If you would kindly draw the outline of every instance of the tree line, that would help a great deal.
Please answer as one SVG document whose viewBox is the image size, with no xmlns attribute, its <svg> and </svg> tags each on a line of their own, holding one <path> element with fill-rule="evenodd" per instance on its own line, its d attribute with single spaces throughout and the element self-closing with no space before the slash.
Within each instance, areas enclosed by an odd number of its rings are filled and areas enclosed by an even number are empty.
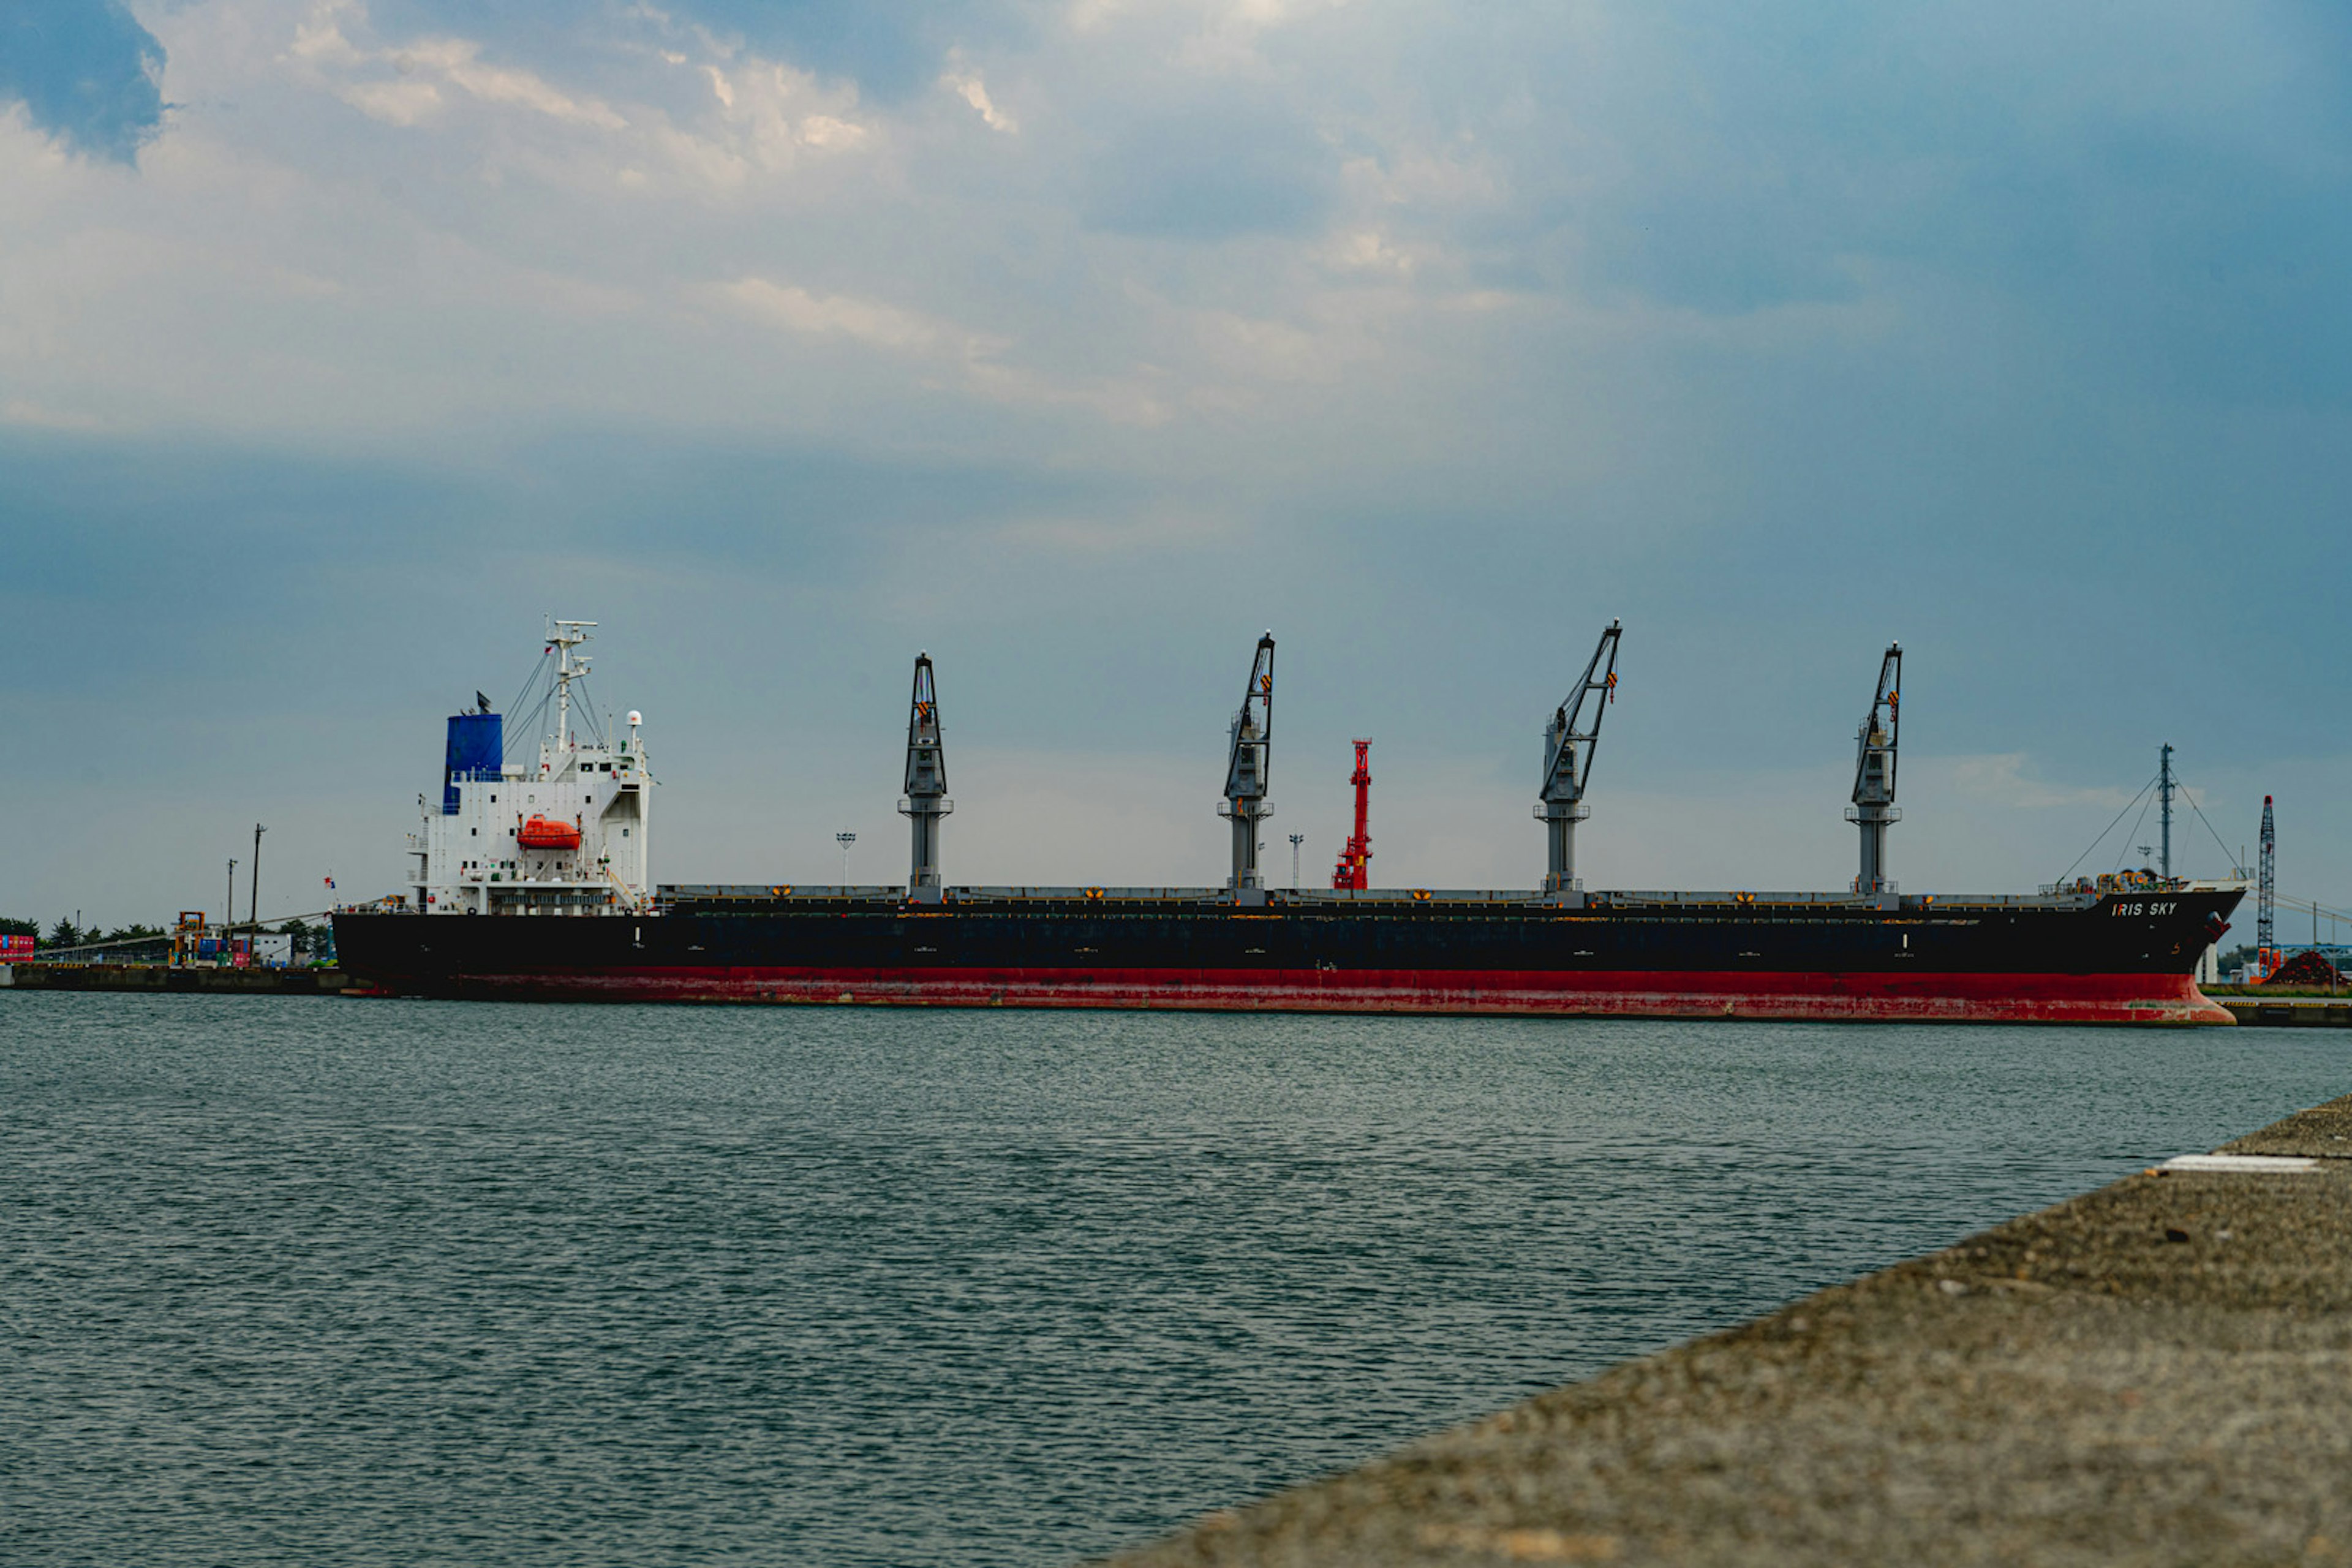
<svg viewBox="0 0 2352 1568">
<path fill-rule="evenodd" d="M 135 923 L 107 931 L 97 923 L 79 927 L 70 919 L 59 918 L 44 931 L 37 921 L 0 917 L 0 934 L 36 936 L 44 946 L 54 949 L 94 944 L 106 942 L 166 939 L 169 933 L 159 928 Z"/>
<path fill-rule="evenodd" d="M 169 940 L 170 932 L 161 928 L 136 922 L 107 930 L 96 922 L 82 927 L 68 918 L 58 918 L 45 931 L 37 920 L 0 917 L 0 934 L 34 936 L 48 951 L 108 943 Z M 323 953 L 331 948 L 331 928 L 323 923 L 314 926 L 298 918 L 272 925 L 265 921 L 263 928 L 293 935 L 295 952 L 306 954 Z"/>
</svg>

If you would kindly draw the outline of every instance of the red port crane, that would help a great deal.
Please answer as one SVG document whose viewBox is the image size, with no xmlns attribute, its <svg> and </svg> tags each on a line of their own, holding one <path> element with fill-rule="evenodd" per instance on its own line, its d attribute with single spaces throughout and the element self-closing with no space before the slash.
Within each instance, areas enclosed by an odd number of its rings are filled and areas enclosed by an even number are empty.
<svg viewBox="0 0 2352 1568">
<path fill-rule="evenodd" d="M 1331 885 L 1336 889 L 1365 889 L 1369 888 L 1368 863 L 1371 855 L 1368 830 L 1369 788 L 1371 782 L 1368 760 L 1370 739 L 1356 739 L 1353 742 L 1355 750 L 1355 768 L 1350 781 L 1355 790 L 1355 829 L 1338 859 Z"/>
</svg>

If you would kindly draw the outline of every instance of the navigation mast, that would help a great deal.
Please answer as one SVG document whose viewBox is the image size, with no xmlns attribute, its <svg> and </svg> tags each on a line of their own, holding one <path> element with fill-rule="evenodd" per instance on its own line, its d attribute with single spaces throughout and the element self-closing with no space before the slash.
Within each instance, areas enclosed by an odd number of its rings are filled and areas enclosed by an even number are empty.
<svg viewBox="0 0 2352 1568">
<path fill-rule="evenodd" d="M 2265 976 L 2273 972 L 2278 962 L 2275 945 L 2275 837 L 2273 796 L 2264 795 L 2258 846 L 2256 965 Z"/>
<path fill-rule="evenodd" d="M 1355 765 L 1349 781 L 1354 790 L 1354 831 L 1339 856 L 1331 885 L 1336 889 L 1365 890 L 1369 888 L 1368 862 L 1371 855 L 1369 834 L 1369 788 L 1371 783 L 1368 757 L 1370 739 L 1360 738 L 1353 741 Z"/>
<path fill-rule="evenodd" d="M 2171 763 L 2174 748 L 2170 743 L 2164 743 L 2160 752 L 2159 792 L 2160 812 L 2160 847 L 2159 873 L 2168 881 L 2172 877 L 2171 852 L 2172 809 L 2175 783 Z"/>
<path fill-rule="evenodd" d="M 542 756 L 542 772 L 547 771 L 551 763 L 559 764 L 569 750 L 570 686 L 574 679 L 586 677 L 591 661 L 583 656 L 575 659 L 572 649 L 591 639 L 588 631 L 599 624 L 593 621 L 554 619 L 550 621 L 546 641 L 558 657 L 555 673 L 557 717 L 553 758 Z"/>
</svg>

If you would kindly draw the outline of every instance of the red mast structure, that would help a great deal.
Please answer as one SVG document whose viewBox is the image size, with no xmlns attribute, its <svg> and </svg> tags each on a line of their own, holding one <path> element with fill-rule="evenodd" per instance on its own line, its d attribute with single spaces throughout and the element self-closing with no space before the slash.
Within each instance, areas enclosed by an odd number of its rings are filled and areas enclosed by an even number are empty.
<svg viewBox="0 0 2352 1568">
<path fill-rule="evenodd" d="M 1355 789 L 1355 828 L 1337 861 L 1331 886 L 1336 889 L 1368 889 L 1368 864 L 1370 855 L 1368 824 L 1370 774 L 1368 758 L 1370 739 L 1355 739 L 1355 768 L 1350 781 Z"/>
</svg>

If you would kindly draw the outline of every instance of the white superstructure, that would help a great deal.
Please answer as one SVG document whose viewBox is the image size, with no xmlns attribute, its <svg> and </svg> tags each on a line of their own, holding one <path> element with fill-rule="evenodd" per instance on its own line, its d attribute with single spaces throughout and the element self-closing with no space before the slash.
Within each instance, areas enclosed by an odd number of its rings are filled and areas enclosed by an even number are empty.
<svg viewBox="0 0 2352 1568">
<path fill-rule="evenodd" d="M 421 911 L 446 914 L 597 915 L 644 911 L 650 907 L 648 820 L 653 779 L 647 771 L 637 711 L 627 713 L 625 740 L 602 738 L 588 709 L 586 726 L 575 727 L 573 685 L 587 674 L 590 660 L 574 653 L 595 622 L 551 621 L 546 642 L 552 686 L 534 713 L 552 710 L 552 730 L 540 737 L 535 764 L 516 764 L 504 760 L 502 720 L 487 710 L 453 719 L 449 767 L 441 799 L 420 796 L 422 824 L 409 840 L 414 895 Z M 495 765 L 466 765 L 457 734 L 462 725 L 486 726 L 476 732 L 500 742 Z"/>
</svg>

